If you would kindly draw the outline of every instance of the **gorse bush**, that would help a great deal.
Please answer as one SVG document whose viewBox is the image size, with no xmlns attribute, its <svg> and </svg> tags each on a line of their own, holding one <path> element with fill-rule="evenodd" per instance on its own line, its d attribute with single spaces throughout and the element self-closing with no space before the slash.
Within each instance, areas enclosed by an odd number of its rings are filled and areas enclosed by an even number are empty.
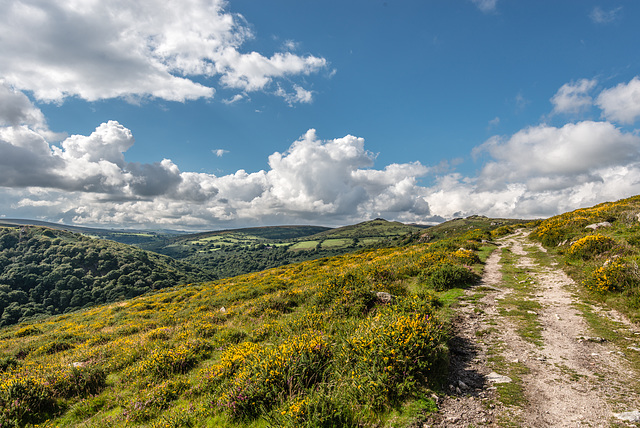
<svg viewBox="0 0 640 428">
<path fill-rule="evenodd" d="M 593 235 L 588 235 L 581 238 L 571 245 L 567 253 L 570 256 L 584 259 L 588 259 L 594 257 L 612 249 L 616 243 L 614 239 L 600 234 L 595 234 Z"/>
<path fill-rule="evenodd" d="M 591 290 L 600 293 L 615 291 L 623 291 L 636 292 L 640 282 L 640 276 L 637 264 L 633 261 L 629 261 L 619 258 L 612 260 L 607 260 L 604 265 L 593 270 L 586 280 L 584 281 L 584 285 Z"/>
<path fill-rule="evenodd" d="M 259 424 L 261 418 L 276 426 L 301 426 L 314 427 L 380 425 L 390 410 L 423 395 L 426 389 L 438 385 L 447 369 L 447 328 L 438 315 L 439 302 L 436 291 L 468 285 L 476 278 L 468 266 L 479 261 L 476 252 L 478 241 L 455 237 L 448 242 L 379 249 L 296 264 L 204 284 L 179 286 L 123 302 L 46 319 L 36 325 L 27 323 L 0 331 L 0 421 L 22 426 L 51 419 L 54 426 L 195 426 Z M 391 301 L 378 299 L 376 292 L 392 293 Z M 472 231 L 473 237 L 486 236 Z"/>
</svg>

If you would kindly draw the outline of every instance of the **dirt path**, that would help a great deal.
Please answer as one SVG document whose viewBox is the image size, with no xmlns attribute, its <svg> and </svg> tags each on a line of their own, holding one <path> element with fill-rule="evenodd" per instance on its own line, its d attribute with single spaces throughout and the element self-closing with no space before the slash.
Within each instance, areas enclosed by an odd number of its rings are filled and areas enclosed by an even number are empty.
<svg viewBox="0 0 640 428">
<path fill-rule="evenodd" d="M 424 427 L 512 426 L 521 427 L 575 427 L 640 426 L 638 422 L 625 421 L 640 415 L 632 412 L 640 411 L 640 377 L 626 357 L 637 358 L 634 344 L 640 342 L 640 329 L 627 321 L 619 314 L 582 304 L 576 294 L 577 286 L 545 253 L 543 248 L 529 242 L 521 232 L 501 240 L 500 246 L 486 262 L 484 275 L 480 284 L 467 292 L 455 323 L 455 337 L 451 343 L 452 361 L 448 395 L 439 399 L 439 412 L 423 423 Z M 630 346 L 623 348 L 594 335 L 583 314 L 584 307 L 615 322 L 617 333 L 628 339 Z"/>
</svg>

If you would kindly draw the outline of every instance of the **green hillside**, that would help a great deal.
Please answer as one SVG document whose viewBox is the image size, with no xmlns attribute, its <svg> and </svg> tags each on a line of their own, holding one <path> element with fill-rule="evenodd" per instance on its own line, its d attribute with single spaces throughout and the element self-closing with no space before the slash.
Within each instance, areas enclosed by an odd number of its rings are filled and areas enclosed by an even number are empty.
<svg viewBox="0 0 640 428">
<path fill-rule="evenodd" d="M 210 426 L 377 426 L 389 420 L 408 421 L 435 406 L 430 394 L 444 379 L 448 355 L 447 305 L 460 289 L 475 281 L 480 270 L 479 242 L 490 236 L 480 231 L 469 231 L 464 235 L 432 243 L 364 250 L 351 254 L 294 264 L 199 285 L 184 285 L 162 290 L 127 301 L 0 329 L 0 423 L 20 425 L 48 421 L 54 426 Z"/>
<path fill-rule="evenodd" d="M 540 222 L 531 234 L 531 238 L 540 242 L 551 251 L 562 256 L 567 272 L 590 293 L 592 297 L 618 309 L 625 313 L 636 322 L 640 322 L 640 270 L 638 266 L 640 262 L 640 195 L 618 201 L 605 203 L 555 216 Z"/>
<path fill-rule="evenodd" d="M 139 245 L 140 247 L 176 258 L 208 270 L 220 278 L 255 272 L 292 263 L 339 255 L 365 248 L 383 245 L 389 245 L 412 234 L 416 234 L 423 229 L 417 227 L 379 219 L 335 229 L 311 226 L 287 226 L 239 229 L 186 235 L 152 243 Z"/>
<path fill-rule="evenodd" d="M 212 279 L 210 275 L 188 264 L 122 244 L 105 240 L 93 239 L 75 233 L 34 226 L 0 227 L 0 325 L 8 325 L 33 316 L 58 314 L 88 306 L 134 297 L 149 291 L 182 283 Z"/>
</svg>

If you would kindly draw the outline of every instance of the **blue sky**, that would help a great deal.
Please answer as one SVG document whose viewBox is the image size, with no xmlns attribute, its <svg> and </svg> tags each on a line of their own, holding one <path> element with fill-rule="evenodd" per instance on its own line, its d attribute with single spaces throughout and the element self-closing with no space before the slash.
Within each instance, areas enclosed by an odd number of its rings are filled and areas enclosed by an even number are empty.
<svg viewBox="0 0 640 428">
<path fill-rule="evenodd" d="M 457 0 L 385 1 L 204 0 L 123 2 L 112 0 L 50 1 L 4 0 L 0 28 L 0 215 L 90 225 L 204 230 L 231 227 L 282 224 L 342 225 L 378 217 L 407 222 L 430 223 L 472 214 L 527 218 L 541 217 L 640 193 L 640 56 L 638 52 L 640 5 L 634 1 Z"/>
</svg>

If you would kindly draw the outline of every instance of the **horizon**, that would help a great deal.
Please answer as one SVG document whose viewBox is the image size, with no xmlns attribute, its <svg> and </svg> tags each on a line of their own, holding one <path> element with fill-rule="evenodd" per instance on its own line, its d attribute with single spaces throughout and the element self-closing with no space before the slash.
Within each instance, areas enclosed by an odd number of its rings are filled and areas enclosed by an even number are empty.
<svg viewBox="0 0 640 428">
<path fill-rule="evenodd" d="M 497 0 L 320 2 L 228 0 L 144 1 L 133 4 L 88 0 L 77 3 L 9 0 L 0 20 L 0 207 L 0 218 L 31 219 L 73 226 L 121 229 L 203 231 L 286 225 L 344 226 L 376 218 L 427 225 L 478 214 L 496 218 L 537 219 L 640 194 L 640 61 L 633 42 L 640 39 L 640 4 L 629 0 L 568 2 L 529 0 L 515 3 Z"/>
</svg>

